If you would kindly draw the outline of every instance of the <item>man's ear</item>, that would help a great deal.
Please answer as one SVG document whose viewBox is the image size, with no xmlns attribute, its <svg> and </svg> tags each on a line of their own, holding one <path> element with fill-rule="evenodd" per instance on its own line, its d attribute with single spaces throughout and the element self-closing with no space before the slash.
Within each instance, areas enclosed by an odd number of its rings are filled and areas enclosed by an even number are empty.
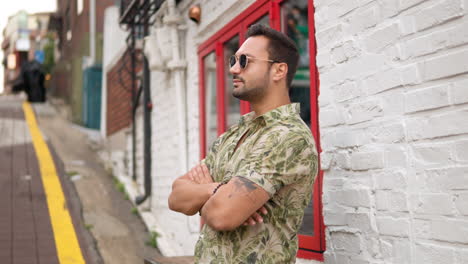
<svg viewBox="0 0 468 264">
<path fill-rule="evenodd" d="M 273 80 L 275 81 L 279 81 L 284 78 L 285 80 L 287 77 L 288 69 L 288 65 L 285 63 L 275 63 L 273 66 Z"/>
</svg>

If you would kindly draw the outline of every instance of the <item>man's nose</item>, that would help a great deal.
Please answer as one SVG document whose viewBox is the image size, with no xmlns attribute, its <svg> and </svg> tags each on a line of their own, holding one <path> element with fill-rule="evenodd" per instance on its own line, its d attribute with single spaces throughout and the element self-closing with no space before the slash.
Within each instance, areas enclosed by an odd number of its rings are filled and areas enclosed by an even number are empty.
<svg viewBox="0 0 468 264">
<path fill-rule="evenodd" d="M 229 72 L 230 70 L 230 73 L 234 75 L 240 73 L 241 69 L 240 65 L 239 64 L 238 60 L 236 60 L 236 62 L 232 67 L 231 65 Z"/>
</svg>

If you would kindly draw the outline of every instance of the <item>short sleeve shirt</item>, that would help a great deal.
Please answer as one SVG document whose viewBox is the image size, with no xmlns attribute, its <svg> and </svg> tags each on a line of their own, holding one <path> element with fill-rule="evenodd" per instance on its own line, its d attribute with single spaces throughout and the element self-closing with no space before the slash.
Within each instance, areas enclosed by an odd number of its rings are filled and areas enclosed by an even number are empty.
<svg viewBox="0 0 468 264">
<path fill-rule="evenodd" d="M 294 263 L 298 247 L 297 233 L 302 223 L 304 211 L 311 199 L 313 183 L 317 173 L 318 161 L 314 139 L 309 128 L 299 116 L 299 104 L 288 104 L 275 109 L 257 117 L 252 112 L 242 116 L 238 124 L 232 127 L 217 139 L 203 162 L 207 165 L 215 182 L 228 181 L 235 176 L 244 177 L 260 186 L 270 194 L 270 200 L 264 205 L 269 212 L 264 217 L 264 223 L 253 226 L 241 226 L 231 231 L 216 231 L 205 224 L 195 248 L 195 263 L 236 263 Z M 234 151 L 237 144 L 245 133 L 244 142 Z"/>
</svg>

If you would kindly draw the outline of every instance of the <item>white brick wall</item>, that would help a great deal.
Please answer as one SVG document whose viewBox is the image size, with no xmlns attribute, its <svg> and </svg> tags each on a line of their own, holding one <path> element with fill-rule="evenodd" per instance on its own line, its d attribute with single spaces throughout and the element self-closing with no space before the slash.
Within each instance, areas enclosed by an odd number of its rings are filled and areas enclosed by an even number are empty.
<svg viewBox="0 0 468 264">
<path fill-rule="evenodd" d="M 468 85 L 468 0 L 373 0 L 333 1 L 315 0 L 318 53 L 317 58 L 321 83 L 319 100 L 322 153 L 322 166 L 324 170 L 323 205 L 327 247 L 324 263 L 468 263 L 468 222 Z"/>
<path fill-rule="evenodd" d="M 170 191 L 173 178 L 180 176 L 182 164 L 182 158 L 180 154 L 178 143 L 179 127 L 177 116 L 177 99 L 175 95 L 173 76 L 170 72 L 158 72 L 154 71 L 151 73 L 152 95 L 152 100 L 155 106 L 153 111 L 152 120 L 153 137 L 152 140 L 152 195 L 151 199 L 152 203 L 151 210 L 156 220 L 157 225 L 163 232 L 160 239 L 165 240 L 164 244 L 168 244 L 173 248 L 169 249 L 163 249 L 165 255 L 186 255 L 191 253 L 183 251 L 194 239 L 187 230 L 186 217 L 174 213 L 168 209 L 167 200 Z M 181 228 L 173 228 L 174 224 Z"/>
</svg>

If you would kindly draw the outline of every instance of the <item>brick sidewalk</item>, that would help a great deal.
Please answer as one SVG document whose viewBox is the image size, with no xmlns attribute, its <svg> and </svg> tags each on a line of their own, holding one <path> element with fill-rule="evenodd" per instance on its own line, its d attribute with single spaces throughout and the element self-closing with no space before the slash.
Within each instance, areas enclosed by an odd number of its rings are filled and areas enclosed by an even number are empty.
<svg viewBox="0 0 468 264">
<path fill-rule="evenodd" d="M 29 129 L 23 112 L 21 100 L 9 97 L 0 97 L 0 225 L 0 259 L 2 264 L 52 264 L 59 263 L 47 201 L 36 155 Z M 70 191 L 62 178 L 64 174 L 62 167 L 56 166 L 67 201 L 66 206 L 70 212 L 82 249 L 88 247 L 83 247 L 83 227 L 79 215 L 79 205 L 77 206 L 75 201 L 70 201 L 69 196 Z M 86 262 L 91 264 L 87 252 L 83 252 Z M 53 157 L 56 163 L 58 157 Z"/>
</svg>

